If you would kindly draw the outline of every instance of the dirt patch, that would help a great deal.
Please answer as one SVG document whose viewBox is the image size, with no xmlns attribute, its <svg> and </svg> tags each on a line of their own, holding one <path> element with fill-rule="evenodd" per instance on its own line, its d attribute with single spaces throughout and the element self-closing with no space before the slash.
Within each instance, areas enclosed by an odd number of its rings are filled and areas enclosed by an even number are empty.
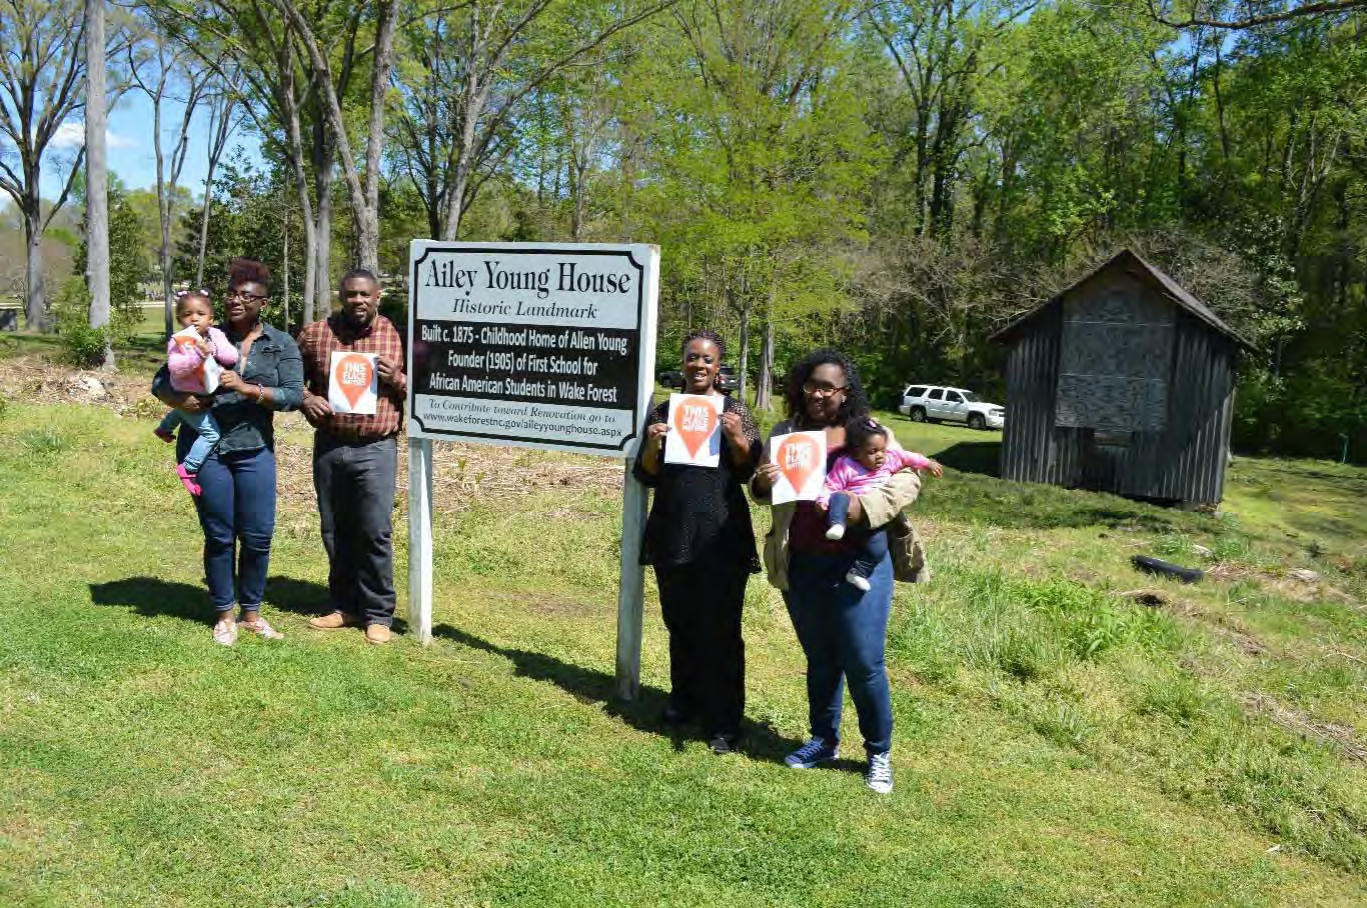
<svg viewBox="0 0 1367 908">
<path fill-rule="evenodd" d="M 438 442 L 434 446 L 433 500 L 436 511 L 443 513 L 459 512 L 479 503 L 523 498 L 545 492 L 590 491 L 620 493 L 624 472 L 621 461 L 503 447 Z M 0 360 L 0 396 L 38 405 L 72 403 L 108 408 L 123 417 L 160 419 L 166 408 L 150 396 L 147 375 L 84 371 L 53 363 L 41 356 L 31 355 Z M 310 510 L 314 505 L 310 428 L 299 413 L 288 413 L 277 416 L 277 453 L 280 495 L 282 502 Z M 400 443 L 398 506 L 402 505 L 408 484 L 406 445 Z M 563 507 L 564 517 L 584 517 L 586 513 Z"/>
<path fill-rule="evenodd" d="M 1352 728 L 1331 723 L 1319 723 L 1304 713 L 1285 707 L 1266 695 L 1250 692 L 1241 698 L 1244 707 L 1250 714 L 1264 717 L 1285 730 L 1308 740 L 1315 740 L 1328 745 L 1345 758 L 1357 763 L 1367 763 L 1367 748 L 1354 737 Z"/>
</svg>

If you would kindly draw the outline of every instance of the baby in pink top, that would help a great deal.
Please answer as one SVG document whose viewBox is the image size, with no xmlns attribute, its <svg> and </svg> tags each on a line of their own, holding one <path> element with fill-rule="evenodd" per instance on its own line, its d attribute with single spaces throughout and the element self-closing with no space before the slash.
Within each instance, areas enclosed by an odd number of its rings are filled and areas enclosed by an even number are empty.
<svg viewBox="0 0 1367 908">
<path fill-rule="evenodd" d="M 207 290 L 183 292 L 178 298 L 176 308 L 177 319 L 183 328 L 194 328 L 194 334 L 179 332 L 169 340 L 167 350 L 171 386 L 177 391 L 202 395 L 207 392 L 205 362 L 211 357 L 223 368 L 230 368 L 238 362 L 238 353 L 235 347 L 218 328 L 212 327 L 213 313 Z M 199 495 L 201 490 L 196 478 L 200 467 L 219 441 L 221 433 L 210 411 L 191 413 L 171 409 L 154 433 L 167 442 L 174 442 L 176 425 L 184 424 L 198 434 L 184 460 L 177 464 L 176 472 L 186 489 L 193 495 Z"/>
<path fill-rule="evenodd" d="M 849 425 L 846 436 L 846 453 L 839 456 L 827 474 L 823 490 L 816 500 L 819 507 L 827 510 L 828 520 L 827 540 L 840 540 L 845 536 L 850 496 L 861 494 L 882 485 L 895 473 L 905 469 L 928 470 L 935 476 L 942 476 L 943 469 L 938 463 L 920 454 L 889 447 L 889 432 L 871 418 Z M 854 563 L 845 577 L 846 581 L 864 591 L 870 590 L 869 576 L 889 551 L 885 528 L 878 528 L 868 534 Z"/>
</svg>

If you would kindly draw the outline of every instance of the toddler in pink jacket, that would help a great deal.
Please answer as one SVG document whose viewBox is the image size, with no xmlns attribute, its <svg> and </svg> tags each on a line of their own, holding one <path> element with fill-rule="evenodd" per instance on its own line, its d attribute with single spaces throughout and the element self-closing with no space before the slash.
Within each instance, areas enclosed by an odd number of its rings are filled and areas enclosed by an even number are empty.
<svg viewBox="0 0 1367 908">
<path fill-rule="evenodd" d="M 238 362 L 238 354 L 234 346 L 218 328 L 212 327 L 213 316 L 212 305 L 205 290 L 182 293 L 177 300 L 176 315 L 181 326 L 195 332 L 177 332 L 168 343 L 167 352 L 171 386 L 177 391 L 202 395 L 207 394 L 205 363 L 212 357 L 221 367 L 230 368 Z M 193 495 L 199 495 L 201 490 L 196 480 L 200 467 L 219 441 L 221 433 L 210 411 L 191 413 L 171 409 L 154 432 L 166 442 L 174 442 L 176 425 L 188 425 L 198 435 L 182 463 L 177 464 L 176 471 L 186 489 Z"/>
<path fill-rule="evenodd" d="M 827 474 L 823 490 L 816 500 L 818 506 L 827 511 L 828 527 L 825 538 L 838 541 L 845 536 L 850 496 L 861 494 L 883 484 L 895 473 L 905 469 L 928 470 L 937 477 L 944 471 L 938 463 L 920 454 L 889 447 L 889 431 L 872 419 L 865 419 L 847 426 L 845 453 L 839 456 Z M 885 527 L 869 531 L 845 580 L 863 591 L 870 590 L 869 576 L 890 550 Z"/>
</svg>

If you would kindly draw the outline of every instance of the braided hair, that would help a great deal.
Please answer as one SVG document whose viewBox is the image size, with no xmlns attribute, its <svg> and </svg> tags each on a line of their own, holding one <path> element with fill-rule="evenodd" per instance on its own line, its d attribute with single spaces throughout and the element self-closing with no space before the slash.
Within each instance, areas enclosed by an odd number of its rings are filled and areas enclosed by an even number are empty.
<svg viewBox="0 0 1367 908">
<path fill-rule="evenodd" d="M 695 329 L 687 334 L 683 339 L 681 351 L 686 354 L 688 345 L 695 340 L 703 340 L 711 343 L 717 347 L 719 361 L 724 361 L 726 354 L 726 343 L 720 334 L 710 329 Z M 721 391 L 722 377 L 720 371 L 714 380 L 714 387 Z"/>
<path fill-rule="evenodd" d="M 817 367 L 824 365 L 837 365 L 844 373 L 847 386 L 838 413 L 838 423 L 845 424 L 868 417 L 870 408 L 856 365 L 844 354 L 833 348 L 820 348 L 799 359 L 790 370 L 786 398 L 787 414 L 790 419 L 798 419 L 805 411 L 805 396 L 803 387 Z"/>
</svg>

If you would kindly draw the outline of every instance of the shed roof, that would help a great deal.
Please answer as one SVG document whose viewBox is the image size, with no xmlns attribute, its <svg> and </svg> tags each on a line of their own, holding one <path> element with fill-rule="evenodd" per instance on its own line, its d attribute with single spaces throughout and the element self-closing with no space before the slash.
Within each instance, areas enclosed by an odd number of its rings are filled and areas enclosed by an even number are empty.
<svg viewBox="0 0 1367 908">
<path fill-rule="evenodd" d="M 1203 303 L 1168 275 L 1128 248 L 1122 250 L 1045 303 L 1017 319 L 993 335 L 991 340 L 1001 343 L 1008 342 L 1017 331 L 1070 291 L 1106 271 L 1117 268 L 1123 269 L 1149 283 L 1174 302 L 1213 329 L 1252 351 L 1257 347 L 1225 323 Z"/>
</svg>

